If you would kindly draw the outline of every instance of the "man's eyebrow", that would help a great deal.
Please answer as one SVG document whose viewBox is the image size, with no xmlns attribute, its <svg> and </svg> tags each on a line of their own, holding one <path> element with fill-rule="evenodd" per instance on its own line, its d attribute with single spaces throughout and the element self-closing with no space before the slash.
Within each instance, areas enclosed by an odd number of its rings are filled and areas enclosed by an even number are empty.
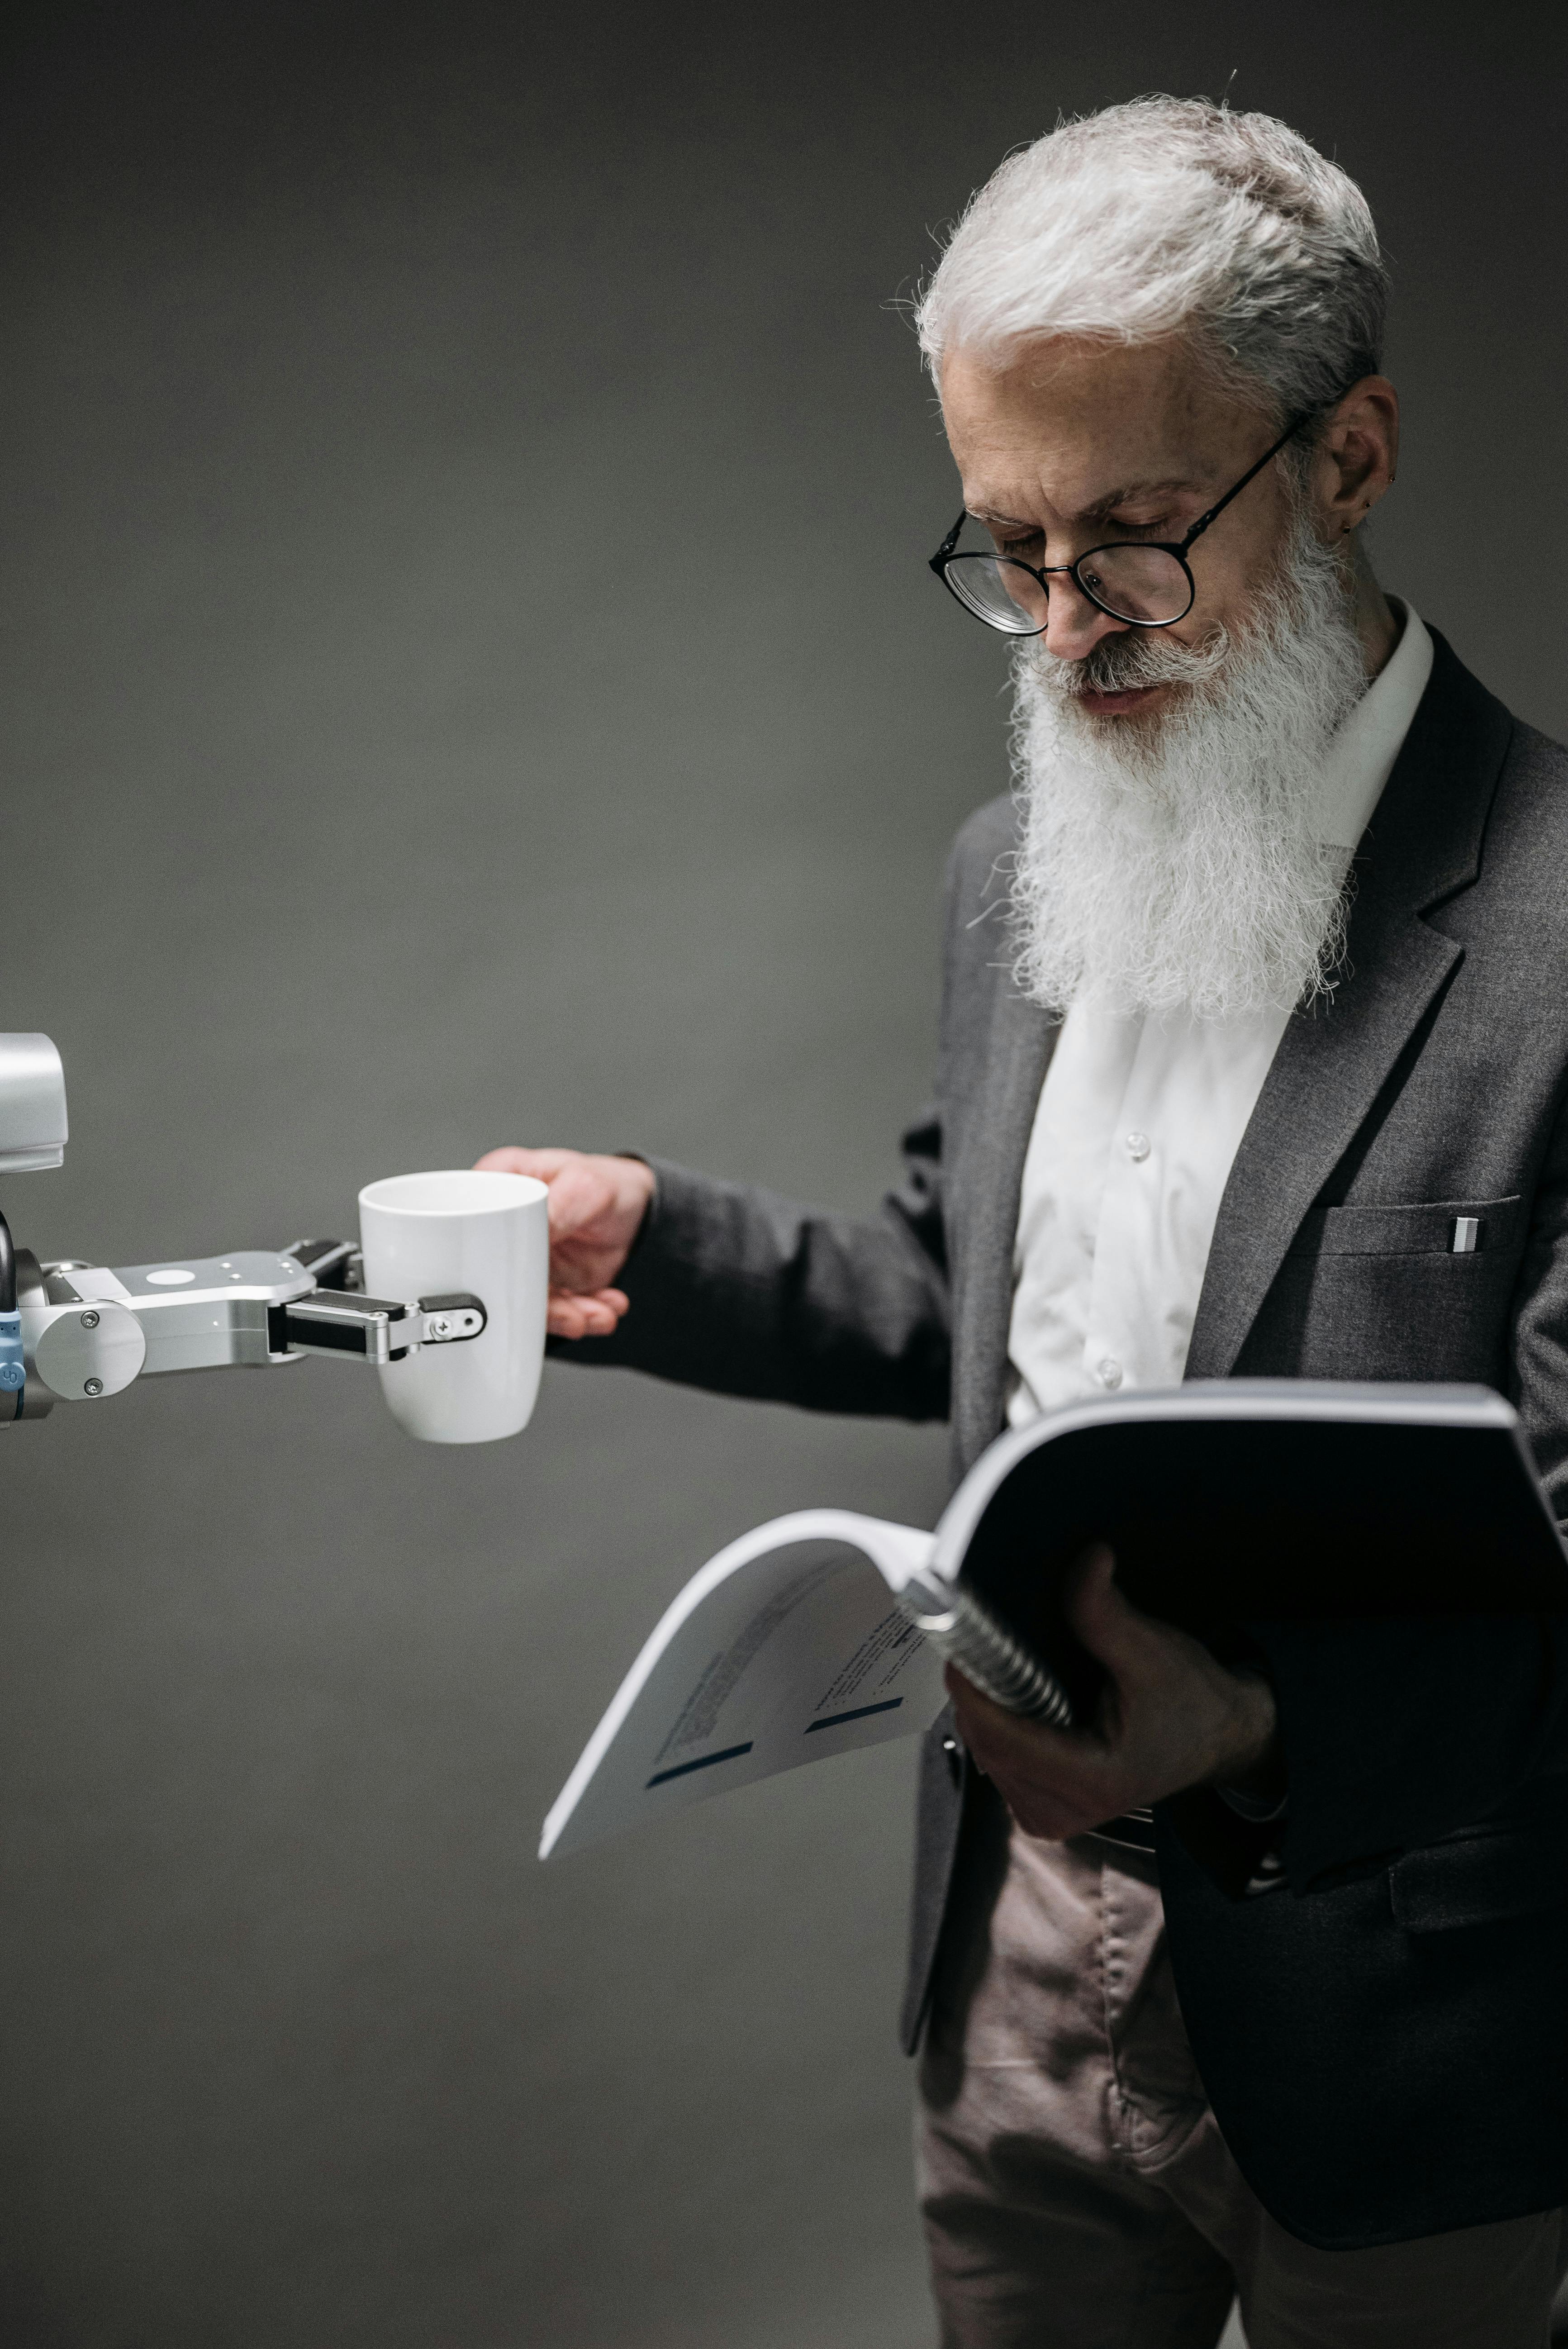
<svg viewBox="0 0 1568 2349">
<path fill-rule="evenodd" d="M 1119 506 L 1133 501 L 1191 491 L 1197 485 L 1190 481 L 1174 478 L 1134 481 L 1119 486 L 1068 519 L 1071 523 L 1081 523 L 1100 522 Z M 982 522 L 994 522 L 1022 529 L 1037 529 L 1039 525 L 1037 520 L 1005 513 L 978 504 L 968 509 L 973 518 Z"/>
</svg>

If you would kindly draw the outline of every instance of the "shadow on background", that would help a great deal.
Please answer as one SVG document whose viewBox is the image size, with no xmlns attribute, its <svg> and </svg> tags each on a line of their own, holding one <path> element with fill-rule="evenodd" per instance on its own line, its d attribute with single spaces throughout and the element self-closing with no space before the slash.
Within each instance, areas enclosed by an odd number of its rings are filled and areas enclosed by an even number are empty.
<svg viewBox="0 0 1568 2349">
<path fill-rule="evenodd" d="M 923 566 L 954 509 L 954 477 L 900 312 L 944 222 L 1006 149 L 1070 110 L 1159 87 L 1281 110 L 1363 179 L 1392 252 L 1408 441 L 1378 561 L 1493 688 L 1549 730 L 1568 726 L 1562 661 L 1560 11 L 1502 8 L 1454 26 L 1404 8 L 1124 5 L 1101 20 L 901 7 L 571 14 L 509 5 L 147 5 L 36 16 L 5 74 L 5 1026 L 49 1030 L 65 1051 L 75 1132 L 63 1174 L 11 1181 L 4 1203 L 26 1242 L 119 1262 L 348 1229 L 362 1181 L 516 1140 L 639 1145 L 854 1206 L 874 1199 L 931 1054 L 938 875 L 954 824 L 1006 781 L 1004 654 L 954 612 Z M 931 2340 L 907 2180 L 907 2075 L 893 2050 L 912 1754 L 897 1747 L 820 1767 L 551 1871 L 531 1860 L 539 1818 L 656 1609 L 707 1551 L 767 1512 L 821 1500 L 930 1520 L 944 1494 L 941 1433 L 834 1423 L 553 1369 L 532 1431 L 512 1445 L 449 1454 L 398 1439 L 367 1377 L 319 1364 L 153 1386 L 5 1436 L 0 1635 L 0 2337 L 16 2349 L 453 2349 L 569 2341 L 582 2349 L 915 2349 Z"/>
</svg>

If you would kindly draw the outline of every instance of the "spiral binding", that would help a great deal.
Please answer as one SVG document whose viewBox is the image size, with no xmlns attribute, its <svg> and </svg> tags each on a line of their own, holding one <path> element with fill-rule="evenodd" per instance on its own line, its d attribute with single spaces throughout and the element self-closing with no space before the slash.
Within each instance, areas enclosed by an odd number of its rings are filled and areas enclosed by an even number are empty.
<svg viewBox="0 0 1568 2349">
<path fill-rule="evenodd" d="M 962 1586 L 915 1575 L 899 1597 L 903 1611 L 944 1660 L 954 1664 L 976 1687 L 1006 1711 L 1064 1729 L 1074 1725 L 1071 1702 L 1055 1675 L 1000 1623 L 974 1592 Z"/>
</svg>

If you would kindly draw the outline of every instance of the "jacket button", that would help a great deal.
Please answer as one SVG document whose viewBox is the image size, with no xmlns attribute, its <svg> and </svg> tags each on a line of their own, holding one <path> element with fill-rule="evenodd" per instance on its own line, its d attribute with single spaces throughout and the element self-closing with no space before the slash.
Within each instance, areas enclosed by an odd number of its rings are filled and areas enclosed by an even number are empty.
<svg viewBox="0 0 1568 2349">
<path fill-rule="evenodd" d="M 951 1777 L 955 1785 L 961 1782 L 963 1770 L 963 1758 L 959 1741 L 950 1735 L 944 1735 L 942 1742 L 942 1749 L 946 1758 Z"/>
</svg>

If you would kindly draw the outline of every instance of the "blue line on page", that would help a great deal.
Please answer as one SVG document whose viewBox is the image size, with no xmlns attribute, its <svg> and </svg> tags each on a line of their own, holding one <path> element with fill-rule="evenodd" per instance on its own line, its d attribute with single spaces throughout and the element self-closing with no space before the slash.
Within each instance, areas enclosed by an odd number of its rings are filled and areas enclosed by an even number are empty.
<svg viewBox="0 0 1568 2349">
<path fill-rule="evenodd" d="M 803 1733 L 807 1734 L 871 1715 L 895 1709 L 902 1705 L 903 1696 L 845 1712 L 812 1722 Z"/>
<path fill-rule="evenodd" d="M 645 1791 L 684 1775 L 745 1754 L 752 1750 L 753 1741 L 747 1742 L 655 1774 L 646 1783 Z"/>
</svg>

